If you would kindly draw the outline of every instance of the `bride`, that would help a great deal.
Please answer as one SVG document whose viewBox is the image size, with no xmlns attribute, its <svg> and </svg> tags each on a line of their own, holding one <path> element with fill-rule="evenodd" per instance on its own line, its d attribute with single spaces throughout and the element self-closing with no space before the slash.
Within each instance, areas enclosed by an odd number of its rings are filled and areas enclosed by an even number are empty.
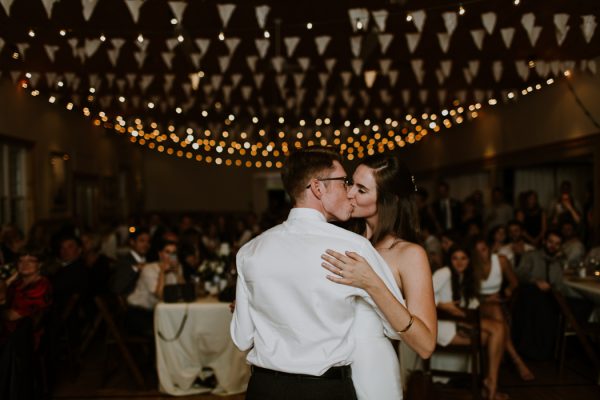
<svg viewBox="0 0 600 400">
<path fill-rule="evenodd" d="M 413 198 L 416 191 L 414 180 L 406 166 L 395 157 L 387 156 L 375 156 L 366 160 L 358 166 L 353 176 L 353 184 L 348 190 L 348 195 L 354 208 L 352 215 L 357 225 L 352 229 L 367 237 L 386 262 L 405 298 L 405 304 L 400 304 L 370 267 L 363 257 L 353 252 L 340 253 L 329 249 L 323 256 L 323 267 L 334 273 L 327 278 L 336 283 L 358 287 L 366 290 L 405 342 L 423 358 L 428 358 L 434 350 L 437 333 L 436 313 L 430 268 L 425 250 L 418 243 L 418 215 Z M 397 400 L 403 397 L 398 359 L 390 341 L 384 336 L 382 325 L 375 311 L 365 301 L 359 300 L 353 332 L 356 345 L 352 365 L 352 377 L 359 400 Z"/>
</svg>

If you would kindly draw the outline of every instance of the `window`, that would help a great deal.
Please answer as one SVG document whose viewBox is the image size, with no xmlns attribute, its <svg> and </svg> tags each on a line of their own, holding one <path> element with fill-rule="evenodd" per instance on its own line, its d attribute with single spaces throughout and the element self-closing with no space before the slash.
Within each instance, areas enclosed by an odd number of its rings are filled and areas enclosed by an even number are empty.
<svg viewBox="0 0 600 400">
<path fill-rule="evenodd" d="M 27 149 L 22 146 L 0 142 L 0 220 L 2 224 L 13 224 L 23 231 L 26 227 L 26 155 Z"/>
</svg>

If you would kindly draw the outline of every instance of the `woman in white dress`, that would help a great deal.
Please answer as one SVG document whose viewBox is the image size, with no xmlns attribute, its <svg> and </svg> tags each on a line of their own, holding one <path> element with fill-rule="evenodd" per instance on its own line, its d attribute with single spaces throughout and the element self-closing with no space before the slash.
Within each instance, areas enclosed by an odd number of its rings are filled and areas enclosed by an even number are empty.
<svg viewBox="0 0 600 400">
<path fill-rule="evenodd" d="M 511 338 L 509 325 L 503 309 L 503 304 L 510 299 L 512 295 L 518 286 L 518 280 L 509 262 L 505 256 L 490 252 L 490 248 L 483 238 L 476 238 L 473 244 L 473 265 L 480 279 L 481 312 L 483 317 L 491 318 L 503 324 L 505 329 L 506 343 L 506 350 L 514 364 L 522 380 L 530 381 L 536 378 L 516 350 Z M 502 285 L 504 280 L 508 283 L 501 294 Z"/>
<path fill-rule="evenodd" d="M 477 275 L 474 270 L 468 250 L 459 246 L 454 246 L 449 252 L 450 266 L 438 269 L 433 275 L 433 283 L 436 303 L 438 308 L 456 316 L 465 316 L 463 308 L 475 308 L 479 306 L 479 284 Z M 501 400 L 507 398 L 506 394 L 497 392 L 498 371 L 504 350 L 505 340 L 505 331 L 502 323 L 493 319 L 482 317 L 480 321 L 482 342 L 485 346 L 487 366 L 486 370 L 487 374 L 484 380 L 485 398 L 493 400 Z M 466 345 L 470 343 L 470 337 L 464 334 L 468 326 L 459 326 L 455 323 L 450 321 L 439 321 L 437 343 L 441 346 L 446 346 L 450 344 Z"/>
<path fill-rule="evenodd" d="M 366 290 L 400 335 L 404 342 L 424 358 L 428 358 L 434 350 L 437 332 L 436 317 L 430 268 L 425 250 L 414 242 L 419 242 L 417 232 L 418 216 L 413 197 L 416 190 L 413 177 L 405 166 L 395 157 L 375 156 L 360 164 L 353 175 L 353 185 L 349 188 L 348 195 L 354 207 L 352 217 L 356 219 L 358 227 L 353 229 L 369 238 L 392 272 L 405 298 L 405 304 L 399 303 L 362 257 L 354 252 L 340 253 L 329 249 L 323 257 L 323 266 L 334 274 L 327 277 L 337 283 L 358 287 Z M 358 305 L 353 332 L 356 343 L 352 366 L 352 376 L 358 400 L 399 400 L 403 396 L 398 358 L 389 340 L 384 336 L 381 322 L 371 307 L 362 301 Z"/>
</svg>

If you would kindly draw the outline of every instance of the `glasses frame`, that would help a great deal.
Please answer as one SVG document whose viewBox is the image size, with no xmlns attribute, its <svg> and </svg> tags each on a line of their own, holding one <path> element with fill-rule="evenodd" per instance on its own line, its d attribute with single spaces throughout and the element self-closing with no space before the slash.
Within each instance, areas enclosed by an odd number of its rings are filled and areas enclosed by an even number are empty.
<svg viewBox="0 0 600 400">
<path fill-rule="evenodd" d="M 343 181 L 345 187 L 349 187 L 353 185 L 352 178 L 347 176 L 342 177 L 319 178 L 314 178 L 315 180 L 320 181 L 333 181 L 338 180 Z M 311 183 L 310 182 L 306 187 L 307 190 L 311 187 Z"/>
</svg>

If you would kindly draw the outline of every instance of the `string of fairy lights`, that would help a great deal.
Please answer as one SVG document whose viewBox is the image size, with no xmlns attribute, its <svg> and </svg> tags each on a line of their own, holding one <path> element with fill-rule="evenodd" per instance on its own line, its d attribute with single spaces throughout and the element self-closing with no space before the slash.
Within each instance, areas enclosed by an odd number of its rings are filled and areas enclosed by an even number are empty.
<svg viewBox="0 0 600 400">
<path fill-rule="evenodd" d="M 247 132 L 240 132 L 238 140 L 233 139 L 230 131 L 214 132 L 208 129 L 204 130 L 185 129 L 186 135 L 183 139 L 175 133 L 175 125 L 170 125 L 165 128 L 153 121 L 145 126 L 140 117 L 134 117 L 130 124 L 122 115 L 110 115 L 102 110 L 93 114 L 89 107 L 76 107 L 71 100 L 63 104 L 66 109 L 73 112 L 80 112 L 97 126 L 115 130 L 119 135 L 127 137 L 130 142 L 158 152 L 177 157 L 191 159 L 209 164 L 253 168 L 281 168 L 283 159 L 291 149 L 318 144 L 323 146 L 332 145 L 338 147 L 343 157 L 350 161 L 378 153 L 395 150 L 418 142 L 429 134 L 439 133 L 443 128 L 448 129 L 461 124 L 466 120 L 477 118 L 484 104 L 476 103 L 465 106 L 457 104 L 455 108 L 444 109 L 437 113 L 414 116 L 408 113 L 403 120 L 386 119 L 382 125 L 366 120 L 354 125 L 349 119 L 345 121 L 343 128 L 328 127 L 330 121 L 318 119 L 313 122 L 316 127 L 325 124 L 325 130 L 318 129 L 311 132 L 300 130 L 288 132 L 281 130 L 277 133 L 278 140 L 263 141 L 257 140 L 251 142 Z M 525 96 L 555 83 L 555 78 L 549 78 L 545 82 L 525 87 L 519 92 L 509 91 L 506 99 L 514 101 L 520 96 Z M 42 96 L 39 90 L 31 88 L 27 80 L 22 80 L 19 84 L 22 89 L 29 90 L 29 94 L 34 97 Z M 492 98 L 487 101 L 487 106 L 496 106 L 499 100 Z M 49 103 L 56 104 L 58 99 L 51 94 L 48 98 Z M 259 138 L 267 137 L 265 129 L 258 129 Z M 562 74 L 568 78 L 572 74 L 569 69 Z"/>
</svg>

